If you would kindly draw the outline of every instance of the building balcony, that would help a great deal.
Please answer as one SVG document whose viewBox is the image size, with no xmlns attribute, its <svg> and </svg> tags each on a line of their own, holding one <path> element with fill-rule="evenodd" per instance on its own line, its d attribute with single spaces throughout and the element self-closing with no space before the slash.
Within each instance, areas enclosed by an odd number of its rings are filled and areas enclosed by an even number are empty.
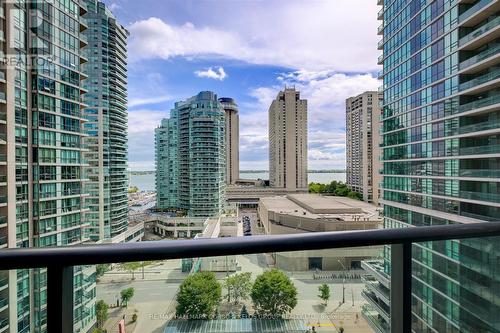
<svg viewBox="0 0 500 333">
<path fill-rule="evenodd" d="M 473 200 L 482 201 L 492 202 L 496 203 L 500 202 L 500 193 L 487 193 L 483 192 L 465 191 L 460 191 L 460 198 Z"/>
<path fill-rule="evenodd" d="M 378 281 L 375 277 L 368 275 L 361 277 L 361 279 L 367 289 L 368 290 L 373 293 L 386 304 L 390 304 L 390 290 L 386 287 L 383 286 L 380 281 Z"/>
<path fill-rule="evenodd" d="M 499 154 L 500 152 L 500 145 L 492 144 L 493 145 L 475 146 L 467 147 L 463 147 L 459 149 L 459 153 L 461 156 L 474 155 L 482 155 L 495 154 Z"/>
<path fill-rule="evenodd" d="M 488 22 L 469 33 L 463 37 L 459 41 L 459 45 L 460 49 L 465 50 L 471 50 L 475 49 L 480 46 L 488 43 L 494 40 L 500 36 L 500 17 L 496 17 L 496 18 Z"/>
<path fill-rule="evenodd" d="M 377 333 L 389 333 L 390 331 L 390 326 L 380 315 L 376 310 L 374 310 L 372 306 L 368 305 L 364 305 L 362 308 L 362 314 L 365 319 L 373 330 Z"/>
<path fill-rule="evenodd" d="M 383 63 L 384 58 L 384 54 L 381 54 L 378 58 L 378 62 L 376 62 L 380 65 L 384 64 Z"/>
<path fill-rule="evenodd" d="M 462 74 L 476 73 L 491 67 L 497 63 L 500 56 L 500 43 L 495 43 L 490 45 L 487 49 L 473 56 L 472 56 L 461 62 L 459 67 Z"/>
<path fill-rule="evenodd" d="M 383 20 L 383 17 L 385 9 L 384 7 L 378 12 L 377 16 L 378 20 Z"/>
<path fill-rule="evenodd" d="M 321 274 L 314 273 L 328 268 L 330 264 L 338 265 L 337 260 L 327 259 L 339 251 L 349 254 L 353 247 L 361 247 L 387 245 L 391 246 L 391 284 L 390 297 L 392 308 L 387 307 L 387 291 L 372 278 L 364 278 L 370 285 L 362 292 L 357 290 L 357 297 L 365 296 L 369 305 L 363 307 L 363 315 L 371 327 L 378 327 L 382 332 L 411 333 L 412 244 L 438 240 L 490 237 L 500 235 L 500 223 L 472 223 L 468 224 L 411 228 L 299 234 L 250 237 L 202 238 L 190 240 L 110 244 L 97 244 L 74 247 L 42 248 L 21 248 L 14 251 L 0 251 L 0 270 L 39 268 L 46 268 L 47 314 L 46 324 L 48 332 L 75 332 L 74 305 L 89 304 L 100 297 L 98 288 L 96 298 L 82 293 L 82 285 L 74 282 L 75 266 L 90 265 L 106 263 L 134 262 L 160 260 L 178 261 L 184 275 L 180 276 L 180 268 L 172 268 L 176 271 L 174 279 L 184 279 L 200 270 L 218 272 L 222 275 L 248 270 L 254 272 L 256 268 L 262 272 L 261 264 L 270 261 L 269 265 L 279 267 L 293 286 L 308 295 L 320 285 L 324 283 L 341 283 L 345 271 Z M 188 328 L 182 332 L 199 332 L 200 325 L 239 325 L 251 323 L 241 319 L 223 320 L 204 320 L 172 319 L 162 327 L 162 332 L 172 332 L 171 328 L 181 324 Z M 286 325 L 276 332 L 299 333 L 308 331 L 307 322 L 300 319 L 276 319 L 275 323 Z M 61 238 L 63 244 L 76 244 L 83 238 L 78 234 L 69 234 Z M 369 262 L 367 267 L 385 279 L 387 275 L 380 273 L 384 267 L 378 262 Z M 311 298 L 298 298 L 298 303 L 305 302 L 303 306 L 310 307 Z M 285 267 L 300 264 L 305 268 L 299 272 L 294 268 L 288 271 Z M 330 300 L 332 307 L 341 297 L 335 292 Z M 142 299 L 148 299 L 148 292 L 136 289 Z M 304 279 L 311 281 L 305 287 L 295 281 Z M 302 306 L 290 315 L 301 317 Z M 150 272 L 146 269 L 146 274 L 156 275 L 156 269 Z M 262 331 L 251 326 L 249 332 Z M 158 287 L 154 287 L 154 292 L 159 292 Z M 324 322 L 331 324 L 329 318 Z"/>
<path fill-rule="evenodd" d="M 389 306 L 380 299 L 378 298 L 376 294 L 368 290 L 364 290 L 361 294 L 362 294 L 363 298 L 368 301 L 369 304 L 373 306 L 373 307 L 386 322 L 390 322 L 390 310 Z"/>
<path fill-rule="evenodd" d="M 496 94 L 494 94 L 487 97 L 482 98 L 475 101 L 470 102 L 463 104 L 458 107 L 458 112 L 461 113 L 469 111 L 476 109 L 481 109 L 486 108 L 491 106 L 495 106 L 500 103 L 500 95 Z"/>
<path fill-rule="evenodd" d="M 489 178 L 500 178 L 500 170 L 490 169 L 462 169 L 458 172 L 460 177 Z"/>
<path fill-rule="evenodd" d="M 0 318 L 0 333 L 7 332 L 7 331 L 9 327 L 9 320 L 6 318 Z"/>
<path fill-rule="evenodd" d="M 468 125 L 462 126 L 459 127 L 458 132 L 459 134 L 463 134 L 476 132 L 489 130 L 498 129 L 500 132 L 500 120 L 494 120 L 486 121 Z"/>
<path fill-rule="evenodd" d="M 377 48 L 378 46 L 378 50 L 383 50 L 384 40 L 384 38 L 382 38 L 378 43 Z"/>
<path fill-rule="evenodd" d="M 384 28 L 384 24 L 381 24 L 378 28 L 378 35 L 383 35 Z"/>
<path fill-rule="evenodd" d="M 459 24 L 462 26 L 473 26 L 478 24 L 482 21 L 495 13 L 499 8 L 500 3 L 495 0 L 481 0 L 468 9 L 459 16 Z"/>
<path fill-rule="evenodd" d="M 500 79 L 500 67 L 492 67 L 487 73 L 477 76 L 474 78 L 460 84 L 458 89 L 461 91 L 467 91 L 472 93 L 478 93 L 492 88 L 492 86 L 498 86 L 499 84 L 498 79 Z"/>
<path fill-rule="evenodd" d="M 371 275 L 375 277 L 378 281 L 382 282 L 385 287 L 389 288 L 390 286 L 390 277 L 389 275 L 385 273 L 384 268 L 383 261 L 379 260 L 372 260 L 370 261 L 362 261 L 361 265 L 364 270 Z"/>
</svg>

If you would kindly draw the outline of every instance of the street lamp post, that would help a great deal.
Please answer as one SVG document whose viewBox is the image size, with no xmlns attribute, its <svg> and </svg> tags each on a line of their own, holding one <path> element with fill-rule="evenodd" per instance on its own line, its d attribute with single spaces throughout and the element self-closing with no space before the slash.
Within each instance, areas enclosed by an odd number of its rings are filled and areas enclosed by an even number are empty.
<svg viewBox="0 0 500 333">
<path fill-rule="evenodd" d="M 343 290 L 342 297 L 342 304 L 346 303 L 345 302 L 345 281 L 346 275 L 345 271 L 345 266 L 339 259 L 338 261 L 341 265 L 343 269 L 343 273 L 342 286 L 342 292 Z"/>
</svg>

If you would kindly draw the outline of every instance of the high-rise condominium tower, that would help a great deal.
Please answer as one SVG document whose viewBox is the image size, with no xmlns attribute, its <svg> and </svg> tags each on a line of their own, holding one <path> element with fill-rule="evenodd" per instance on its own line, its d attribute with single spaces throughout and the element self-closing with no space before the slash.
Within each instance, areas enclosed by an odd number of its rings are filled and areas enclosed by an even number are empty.
<svg viewBox="0 0 500 333">
<path fill-rule="evenodd" d="M 382 95 L 374 91 L 368 91 L 357 96 L 346 99 L 346 154 L 347 186 L 352 190 L 362 194 L 364 201 L 378 203 L 379 196 L 380 168 L 381 164 L 379 159 L 380 155 L 380 128 L 379 124 L 381 115 L 379 103 Z"/>
<path fill-rule="evenodd" d="M 500 70 L 499 18 L 500 0 L 466 1 L 432 1 L 380 0 L 383 7 L 378 16 L 384 21 L 379 31 L 384 35 L 378 47 L 384 51 L 380 59 L 384 89 L 382 138 L 383 150 L 383 202 L 386 228 L 484 222 L 498 223 L 500 219 L 500 92 L 498 81 Z M 413 245 L 412 326 L 413 332 L 500 332 L 500 304 L 498 296 L 500 288 L 500 239 L 469 239 L 457 241 L 427 242 Z M 378 297 L 372 292 L 372 301 Z M 384 267 L 388 271 L 389 261 Z"/>
<path fill-rule="evenodd" d="M 92 240 L 109 240 L 123 232 L 127 229 L 128 221 L 128 209 L 127 144 L 127 38 L 129 34 L 127 30 L 117 22 L 114 16 L 104 4 L 98 0 L 84 0 L 89 10 L 85 17 L 89 28 L 84 32 L 89 44 L 86 50 L 89 61 L 85 64 L 84 69 L 89 78 L 84 84 L 88 91 L 85 95 L 85 103 L 89 106 L 85 111 L 85 116 L 88 121 L 85 125 L 85 131 L 88 136 L 84 139 L 88 150 L 85 154 L 86 161 L 89 165 L 85 170 L 85 178 L 89 180 L 85 185 L 85 191 L 89 196 L 86 200 L 86 206 L 90 209 L 86 214 L 86 221 L 91 225 L 85 230 Z"/>
<path fill-rule="evenodd" d="M 225 130 L 226 144 L 226 184 L 235 184 L 240 177 L 239 172 L 239 122 L 238 107 L 234 99 L 230 98 L 220 98 L 219 100 L 225 112 L 226 122 Z"/>
<path fill-rule="evenodd" d="M 0 7 L 0 102 L 0 248 L 39 247 L 72 245 L 84 243 L 85 214 L 83 184 L 83 138 L 84 106 L 81 97 L 86 91 L 82 82 L 87 78 L 82 66 L 88 59 L 81 49 L 87 45 L 87 40 L 82 34 L 88 27 L 82 15 L 87 11 L 85 4 L 77 0 L 55 1 L 11 1 L 2 0 Z M 46 332 L 46 269 L 34 269 L 0 272 L 0 332 Z M 86 332 L 95 322 L 95 269 L 91 267 L 75 267 L 75 326 L 77 332 Z"/>
<path fill-rule="evenodd" d="M 225 125 L 225 113 L 224 109 L 213 92 L 205 91 L 185 101 L 177 102 L 168 120 L 163 120 L 161 126 L 155 131 L 156 157 L 156 186 L 158 194 L 157 207 L 161 209 L 178 209 L 185 210 L 189 216 L 198 217 L 206 217 L 218 215 L 222 210 L 225 200 L 225 172 L 226 168 Z"/>
<path fill-rule="evenodd" d="M 308 189 L 307 172 L 307 100 L 300 99 L 300 92 L 295 90 L 295 88 L 285 88 L 285 90 L 278 93 L 277 97 L 272 103 L 269 109 L 269 167 L 270 185 L 274 187 L 285 188 L 291 190 Z"/>
</svg>

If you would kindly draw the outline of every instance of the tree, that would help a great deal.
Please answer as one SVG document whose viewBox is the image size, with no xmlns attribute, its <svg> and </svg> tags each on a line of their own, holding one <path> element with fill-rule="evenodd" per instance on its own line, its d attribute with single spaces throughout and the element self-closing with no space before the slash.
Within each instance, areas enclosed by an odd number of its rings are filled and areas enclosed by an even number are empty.
<svg viewBox="0 0 500 333">
<path fill-rule="evenodd" d="M 210 272 L 197 272 L 184 280 L 180 287 L 177 297 L 176 315 L 190 319 L 209 319 L 213 317 L 221 301 L 222 288 L 220 284 L 217 280 L 214 273 Z"/>
<path fill-rule="evenodd" d="M 99 300 L 96 304 L 96 316 L 97 324 L 98 328 L 103 328 L 104 324 L 108 318 L 108 312 L 109 306 L 103 300 Z"/>
<path fill-rule="evenodd" d="M 127 263 L 122 263 L 121 266 L 123 269 L 131 273 L 132 275 L 132 279 L 135 279 L 135 271 L 142 267 L 142 264 L 139 262 L 131 262 Z"/>
<path fill-rule="evenodd" d="M 317 296 L 323 301 L 326 306 L 330 297 L 330 287 L 326 284 L 321 284 L 318 289 L 320 294 Z"/>
<path fill-rule="evenodd" d="M 128 191 L 129 194 L 136 193 L 140 190 L 139 189 L 137 186 L 133 186 L 129 188 Z"/>
<path fill-rule="evenodd" d="M 251 295 L 254 307 L 258 315 L 268 317 L 274 317 L 279 318 L 288 313 L 297 305 L 297 289 L 289 278 L 281 271 L 276 269 L 272 269 L 258 276 L 253 285 Z"/>
<path fill-rule="evenodd" d="M 99 277 L 103 276 L 108 270 L 109 270 L 110 266 L 109 264 L 98 264 L 96 267 L 96 276 Z"/>
<path fill-rule="evenodd" d="M 243 306 L 240 313 L 240 317 L 241 319 L 245 319 L 249 318 L 249 314 L 247 309 L 245 305 L 243 305 Z"/>
<path fill-rule="evenodd" d="M 363 200 L 363 198 L 362 194 L 359 193 L 354 191 L 350 191 L 347 196 L 348 197 L 352 199 L 359 200 Z"/>
<path fill-rule="evenodd" d="M 346 197 L 350 190 L 349 189 L 346 184 L 340 184 L 335 190 L 335 195 L 341 197 Z"/>
<path fill-rule="evenodd" d="M 233 275 L 228 277 L 225 282 L 225 286 L 227 289 L 227 299 L 229 303 L 233 299 L 234 304 L 238 304 L 240 300 L 248 299 L 250 293 L 252 288 L 251 277 L 251 272 L 244 272 L 246 273 L 241 273 Z"/>
<path fill-rule="evenodd" d="M 122 305 L 122 307 L 124 303 L 126 307 L 128 306 L 128 302 L 133 298 L 135 290 L 131 287 L 121 291 L 120 296 L 121 294 Z"/>
</svg>

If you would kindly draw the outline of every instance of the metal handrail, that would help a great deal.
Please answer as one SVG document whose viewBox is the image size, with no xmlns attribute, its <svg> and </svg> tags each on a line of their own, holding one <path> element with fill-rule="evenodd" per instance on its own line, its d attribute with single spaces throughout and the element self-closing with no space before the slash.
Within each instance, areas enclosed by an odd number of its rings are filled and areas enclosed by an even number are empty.
<svg viewBox="0 0 500 333">
<path fill-rule="evenodd" d="M 85 245 L 58 247 L 34 248 L 19 248 L 0 251 L 0 270 L 50 267 L 55 266 L 73 266 L 151 260 L 163 260 L 202 257 L 249 254 L 271 252 L 285 252 L 353 247 L 410 243 L 444 240 L 496 236 L 500 236 L 500 223 L 490 222 L 478 223 L 387 229 L 333 232 L 323 232 L 287 235 L 274 235 L 243 237 L 230 237 L 211 239 L 155 241 L 132 243 Z"/>
<path fill-rule="evenodd" d="M 412 287 L 412 243 L 456 239 L 500 236 L 500 223 L 491 222 L 438 226 L 369 230 L 365 231 L 323 232 L 303 234 L 223 238 L 112 244 L 45 248 L 8 249 L 0 251 L 0 270 L 47 267 L 47 331 L 53 333 L 66 333 L 74 331 L 74 266 L 107 263 L 204 257 L 259 253 L 297 251 L 341 248 L 380 245 L 391 245 L 391 284 L 390 297 L 391 301 L 390 318 L 391 332 L 410 333 L 412 317 L 411 309 Z"/>
</svg>

